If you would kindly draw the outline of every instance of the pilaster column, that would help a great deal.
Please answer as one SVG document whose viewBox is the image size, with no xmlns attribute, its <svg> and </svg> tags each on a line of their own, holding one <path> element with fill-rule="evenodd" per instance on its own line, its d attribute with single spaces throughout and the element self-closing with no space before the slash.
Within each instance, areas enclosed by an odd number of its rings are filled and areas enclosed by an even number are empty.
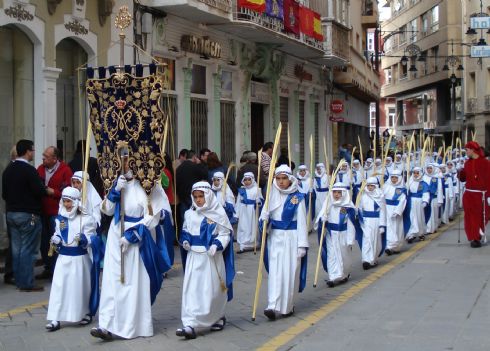
<svg viewBox="0 0 490 351">
<path fill-rule="evenodd" d="M 184 148 L 192 148 L 191 131 L 191 110 L 190 103 L 191 95 L 192 73 L 192 60 L 189 58 L 187 66 L 182 67 L 183 93 L 178 96 L 178 102 L 179 110 L 178 108 L 179 127 L 178 129 L 179 149 Z M 199 150 L 196 150 L 197 153 Z"/>
<path fill-rule="evenodd" d="M 56 89 L 56 82 L 62 70 L 54 67 L 46 67 L 42 69 L 43 74 L 44 86 L 42 99 L 44 103 L 43 115 L 37 114 L 35 116 L 35 129 L 39 126 L 43 126 L 43 140 L 36 140 L 35 149 L 39 144 L 38 152 L 42 152 L 43 147 L 52 146 L 56 146 L 57 136 L 57 112 Z"/>
<path fill-rule="evenodd" d="M 208 142 L 209 148 L 217 153 L 221 159 L 221 67 L 217 66 L 216 73 L 212 73 L 212 105 L 209 110 L 208 117 Z"/>
</svg>

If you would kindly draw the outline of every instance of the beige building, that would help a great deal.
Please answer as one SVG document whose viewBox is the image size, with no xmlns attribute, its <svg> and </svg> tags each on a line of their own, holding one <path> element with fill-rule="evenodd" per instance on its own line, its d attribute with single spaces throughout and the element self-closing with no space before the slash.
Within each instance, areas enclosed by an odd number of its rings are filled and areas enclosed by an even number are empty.
<svg viewBox="0 0 490 351">
<path fill-rule="evenodd" d="M 415 130 L 438 135 L 446 139 L 446 143 L 451 142 L 451 137 L 463 129 L 462 120 L 464 113 L 464 96 L 461 82 L 466 68 L 462 71 L 464 61 L 459 57 L 463 54 L 462 37 L 462 6 L 460 0 L 391 0 L 386 2 L 391 11 L 391 17 L 382 23 L 382 37 L 384 53 L 381 65 L 385 75 L 384 83 L 381 89 L 381 97 L 387 100 L 384 106 L 386 116 L 392 111 L 396 111 L 395 122 L 398 134 L 404 133 L 408 134 Z M 457 57 L 456 61 L 448 60 L 449 56 Z"/>
<path fill-rule="evenodd" d="M 464 69 L 464 74 L 463 87 L 465 104 L 464 107 L 464 113 L 469 131 L 469 137 L 471 137 L 471 132 L 475 131 L 476 140 L 488 150 L 490 147 L 490 57 L 479 59 L 469 57 L 471 48 L 465 45 L 464 50 L 465 57 L 463 61 Z M 470 26 L 470 18 L 473 14 L 480 13 L 480 1 L 463 1 L 463 7 L 462 11 L 463 21 L 463 33 L 466 33 Z M 465 41 L 476 46 L 483 37 L 487 45 L 490 45 L 490 29 L 476 30 L 476 34 L 465 34 Z M 490 5 L 487 1 L 483 1 L 483 12 L 490 16 Z"/>
</svg>

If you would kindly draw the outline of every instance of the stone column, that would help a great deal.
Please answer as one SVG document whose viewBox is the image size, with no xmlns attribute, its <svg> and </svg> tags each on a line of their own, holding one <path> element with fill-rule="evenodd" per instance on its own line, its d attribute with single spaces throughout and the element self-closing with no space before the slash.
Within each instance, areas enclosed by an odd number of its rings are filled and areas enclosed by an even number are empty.
<svg viewBox="0 0 490 351">
<path fill-rule="evenodd" d="M 191 95 L 192 73 L 192 60 L 188 59 L 187 66 L 182 67 L 182 79 L 183 93 L 178 95 L 178 118 L 179 122 L 178 135 L 178 149 L 186 148 L 190 149 L 192 144 L 191 135 L 191 112 L 190 103 Z M 194 150 L 197 152 L 200 150 Z"/>
<path fill-rule="evenodd" d="M 57 114 L 56 91 L 56 82 L 62 70 L 54 67 L 46 67 L 42 70 L 43 74 L 44 86 L 42 99 L 44 104 L 43 114 L 35 114 L 35 129 L 42 125 L 42 139 L 36 138 L 35 147 L 38 153 L 42 153 L 43 145 L 44 147 L 51 146 L 56 146 L 57 138 L 56 136 L 57 132 Z"/>
<path fill-rule="evenodd" d="M 217 65 L 216 73 L 212 73 L 212 101 L 209 107 L 208 112 L 208 148 L 217 153 L 221 160 L 221 67 Z"/>
</svg>

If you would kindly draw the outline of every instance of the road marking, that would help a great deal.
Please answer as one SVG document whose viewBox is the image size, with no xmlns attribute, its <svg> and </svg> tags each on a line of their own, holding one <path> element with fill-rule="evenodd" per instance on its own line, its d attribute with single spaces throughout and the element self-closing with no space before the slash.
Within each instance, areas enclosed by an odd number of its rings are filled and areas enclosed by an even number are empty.
<svg viewBox="0 0 490 351">
<path fill-rule="evenodd" d="M 28 311 L 32 309 L 35 309 L 42 308 L 48 304 L 48 300 L 44 300 L 44 301 L 39 302 L 28 305 L 18 307 L 5 312 L 0 313 L 0 319 L 10 318 L 15 315 L 17 315 L 23 313 L 29 313 Z"/>
<path fill-rule="evenodd" d="M 444 225 L 438 229 L 438 232 L 427 237 L 425 241 L 419 242 L 407 251 L 401 254 L 391 261 L 381 266 L 375 271 L 335 298 L 307 316 L 283 332 L 256 349 L 263 351 L 269 351 L 276 350 L 285 345 L 296 337 L 307 330 L 342 306 L 352 298 L 368 287 L 394 268 L 410 258 L 425 247 L 432 241 L 439 237 L 444 232 L 454 226 L 457 222 L 456 220 L 448 225 Z"/>
</svg>

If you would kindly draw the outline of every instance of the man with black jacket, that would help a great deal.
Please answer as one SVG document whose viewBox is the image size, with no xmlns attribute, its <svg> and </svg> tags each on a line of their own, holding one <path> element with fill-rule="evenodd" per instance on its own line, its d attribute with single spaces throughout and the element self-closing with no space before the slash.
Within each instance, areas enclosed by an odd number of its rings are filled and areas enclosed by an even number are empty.
<svg viewBox="0 0 490 351">
<path fill-rule="evenodd" d="M 11 246 L 13 262 L 13 272 L 16 285 L 22 291 L 43 291 L 43 286 L 35 286 L 33 273 L 35 257 L 39 249 L 41 233 L 41 200 L 43 196 L 52 195 L 54 190 L 45 186 L 39 177 L 35 168 L 30 163 L 34 157 L 34 145 L 32 141 L 22 139 L 16 145 L 18 158 L 7 166 L 2 175 L 2 197 L 6 202 L 6 216 L 11 236 Z"/>
</svg>

